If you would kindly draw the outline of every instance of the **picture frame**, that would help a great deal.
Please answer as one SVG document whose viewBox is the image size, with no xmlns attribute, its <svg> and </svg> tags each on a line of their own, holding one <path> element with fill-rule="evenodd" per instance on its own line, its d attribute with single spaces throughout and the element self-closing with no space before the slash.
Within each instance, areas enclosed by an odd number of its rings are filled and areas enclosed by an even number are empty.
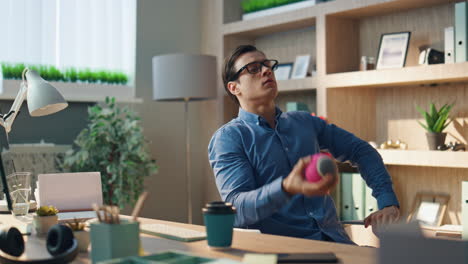
<svg viewBox="0 0 468 264">
<path fill-rule="evenodd" d="M 383 69 L 400 68 L 404 67 L 406 60 L 410 38 L 411 36 L 411 32 L 407 31 L 405 32 L 390 33 L 382 34 L 381 37 L 377 57 L 376 70 Z"/>
<path fill-rule="evenodd" d="M 416 194 L 412 209 L 408 217 L 407 221 L 419 221 L 422 226 L 433 227 L 441 226 L 450 198 L 450 195 L 446 194 L 442 194 L 426 193 L 422 192 Z"/>
<path fill-rule="evenodd" d="M 275 70 L 275 74 L 276 80 L 286 80 L 290 79 L 291 73 L 293 67 L 293 63 L 281 63 L 283 64 L 278 64 L 278 68 Z"/>
<path fill-rule="evenodd" d="M 307 55 L 301 55 L 297 56 L 294 63 L 292 72 L 291 77 L 291 79 L 298 79 L 305 78 L 307 75 L 309 69 L 310 61 L 310 54 L 305 54 Z"/>
</svg>

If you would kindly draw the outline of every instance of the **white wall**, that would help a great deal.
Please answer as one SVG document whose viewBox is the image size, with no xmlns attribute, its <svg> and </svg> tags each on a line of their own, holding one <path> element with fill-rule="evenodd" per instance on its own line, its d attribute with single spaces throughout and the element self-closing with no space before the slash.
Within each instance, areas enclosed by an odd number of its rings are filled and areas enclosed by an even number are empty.
<svg viewBox="0 0 468 264">
<path fill-rule="evenodd" d="M 170 53 L 200 53 L 209 54 L 210 49 L 207 45 L 210 41 L 202 40 L 202 27 L 209 26 L 203 14 L 202 0 L 137 0 L 137 19 L 136 72 L 135 77 L 136 95 L 145 101 L 141 104 L 135 104 L 131 106 L 140 113 L 145 136 L 149 141 L 150 150 L 159 167 L 159 173 L 150 177 L 146 180 L 146 189 L 151 192 L 140 216 L 153 218 L 183 222 L 187 221 L 187 197 L 185 173 L 185 161 L 184 106 L 183 102 L 158 102 L 152 101 L 152 85 L 151 60 L 153 56 Z M 192 167 L 191 171 L 194 215 L 194 223 L 202 224 L 200 209 L 206 200 L 212 200 L 217 198 L 217 193 L 214 187 L 212 172 L 208 165 L 207 156 L 207 145 L 212 134 L 217 126 L 216 100 L 205 102 L 191 102 L 189 107 L 190 129 L 191 133 Z M 202 49 L 202 41 L 205 48 Z"/>
</svg>

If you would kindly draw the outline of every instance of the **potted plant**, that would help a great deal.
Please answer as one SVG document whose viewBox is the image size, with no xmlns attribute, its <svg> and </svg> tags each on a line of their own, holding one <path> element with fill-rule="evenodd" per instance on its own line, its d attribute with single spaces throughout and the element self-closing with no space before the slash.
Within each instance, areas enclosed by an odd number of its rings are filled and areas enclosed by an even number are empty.
<svg viewBox="0 0 468 264">
<path fill-rule="evenodd" d="M 63 168 L 74 172 L 93 171 L 100 171 L 101 177 L 104 203 L 110 205 L 116 205 L 122 208 L 126 205 L 133 206 L 143 190 L 144 178 L 156 172 L 157 168 L 155 161 L 151 157 L 147 149 L 147 143 L 144 138 L 142 129 L 139 123 L 140 119 L 135 112 L 126 107 L 118 108 L 115 102 L 115 98 L 106 98 L 104 106 L 96 105 L 88 109 L 89 123 L 87 127 L 80 132 L 75 141 L 76 148 L 67 152 L 64 159 Z"/>
<path fill-rule="evenodd" d="M 33 225 L 35 229 L 38 236 L 45 236 L 50 228 L 54 225 L 58 223 L 58 215 L 57 217 L 58 210 L 53 206 L 40 206 L 36 212 L 36 214 L 33 218 Z"/>
<path fill-rule="evenodd" d="M 430 150 L 436 150 L 438 146 L 445 144 L 446 133 L 443 133 L 443 130 L 449 125 L 452 120 L 449 119 L 449 115 L 452 108 L 454 104 L 444 104 L 438 111 L 434 103 L 431 103 L 429 112 L 424 111 L 423 109 L 418 106 L 416 106 L 417 109 L 425 119 L 426 123 L 424 125 L 422 122 L 418 121 L 421 126 L 427 130 L 426 134 L 429 147 Z"/>
<path fill-rule="evenodd" d="M 85 226 L 86 226 L 84 222 L 80 221 L 75 218 L 73 222 L 71 222 L 67 223 L 67 227 L 68 226 L 72 229 L 75 239 L 77 239 L 78 245 L 78 250 L 81 252 L 87 252 L 89 244 L 90 244 L 90 238 L 89 234 L 90 233 L 85 230 Z"/>
</svg>

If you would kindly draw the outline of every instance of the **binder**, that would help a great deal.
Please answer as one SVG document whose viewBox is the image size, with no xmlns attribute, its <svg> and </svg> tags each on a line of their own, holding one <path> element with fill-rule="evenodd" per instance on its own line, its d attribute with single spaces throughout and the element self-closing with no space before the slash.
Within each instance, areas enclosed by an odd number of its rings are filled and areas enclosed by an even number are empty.
<svg viewBox="0 0 468 264">
<path fill-rule="evenodd" d="M 444 47 L 445 53 L 444 57 L 446 65 L 447 64 L 453 63 L 455 62 L 454 45 L 454 27 L 446 27 L 444 31 Z"/>
<path fill-rule="evenodd" d="M 372 189 L 367 186 L 365 186 L 365 207 L 364 218 L 373 213 L 377 211 L 378 211 L 378 206 L 377 201 L 372 195 Z"/>
<path fill-rule="evenodd" d="M 360 173 L 353 173 L 352 176 L 352 183 L 353 205 L 353 220 L 363 220 L 364 218 L 364 204 L 365 198 L 364 200 L 365 188 L 364 190 L 365 185 Z"/>
<path fill-rule="evenodd" d="M 341 216 L 341 220 L 345 221 L 350 220 L 354 220 L 353 217 L 352 205 L 353 201 L 352 192 L 352 180 L 353 178 L 352 173 L 342 173 L 341 176 L 341 211 L 340 209 Z"/>
<path fill-rule="evenodd" d="M 466 2 L 455 3 L 455 62 L 462 62 L 467 61 L 467 53 L 468 55 L 467 46 L 468 26 L 467 15 L 468 3 Z"/>
<path fill-rule="evenodd" d="M 338 183 L 334 190 L 331 192 L 331 196 L 334 202 L 338 218 L 339 219 L 341 219 L 341 200 L 342 202 L 341 193 L 341 187 L 342 183 L 341 179 L 341 175 Z"/>
<path fill-rule="evenodd" d="M 343 221 L 356 220 L 364 220 L 364 183 L 359 173 L 342 173 L 341 178 L 341 199 L 341 216 Z"/>
<path fill-rule="evenodd" d="M 461 202 L 462 220 L 461 218 L 462 232 L 462 236 L 463 240 L 467 240 L 468 238 L 468 181 L 462 181 L 462 185 Z"/>
</svg>

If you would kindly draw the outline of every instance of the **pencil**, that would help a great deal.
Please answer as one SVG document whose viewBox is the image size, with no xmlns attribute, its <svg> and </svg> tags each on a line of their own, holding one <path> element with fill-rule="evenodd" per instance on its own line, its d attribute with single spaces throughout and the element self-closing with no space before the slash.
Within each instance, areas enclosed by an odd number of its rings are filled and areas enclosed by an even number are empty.
<svg viewBox="0 0 468 264">
<path fill-rule="evenodd" d="M 135 207 L 133 211 L 132 212 L 132 221 L 136 222 L 139 214 L 145 201 L 147 197 L 148 193 L 149 192 L 145 191 L 139 197 Z"/>
</svg>

